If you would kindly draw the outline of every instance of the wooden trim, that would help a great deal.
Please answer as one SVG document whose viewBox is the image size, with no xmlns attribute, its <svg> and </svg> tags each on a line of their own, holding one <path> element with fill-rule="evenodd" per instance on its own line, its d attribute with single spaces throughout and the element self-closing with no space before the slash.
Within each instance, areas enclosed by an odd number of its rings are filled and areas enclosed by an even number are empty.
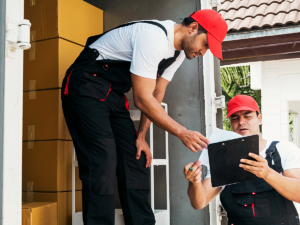
<svg viewBox="0 0 300 225">
<path fill-rule="evenodd" d="M 288 42 L 299 41 L 300 39 L 300 33 L 294 33 L 290 34 L 278 35 L 262 37 L 247 39 L 236 40 L 230 41 L 226 41 L 222 43 L 222 49 L 225 50 L 232 50 L 238 48 L 248 47 L 253 46 L 257 46 L 282 43 Z"/>
<path fill-rule="evenodd" d="M 280 54 L 274 55 L 262 56 L 256 57 L 242 58 L 238 59 L 226 60 L 221 61 L 221 66 L 235 64 L 251 62 L 264 61 L 280 60 L 285 59 L 300 58 L 300 52 L 296 52 L 298 53 L 286 54 Z"/>
<path fill-rule="evenodd" d="M 275 58 L 277 59 L 293 58 L 296 54 L 300 53 L 300 33 L 292 33 L 294 34 L 276 35 L 272 36 L 255 38 L 238 40 L 223 42 L 222 46 L 223 52 L 222 50 L 224 60 L 221 61 L 221 65 L 227 65 L 234 64 L 231 62 L 249 62 L 249 60 L 261 61 L 258 59 L 265 59 L 267 60 Z"/>
<path fill-rule="evenodd" d="M 243 58 L 256 57 L 272 55 L 283 54 L 288 54 L 293 53 L 300 52 L 300 41 L 294 41 L 292 42 L 278 43 L 274 44 L 262 45 L 247 47 L 233 49 L 227 50 L 223 50 L 223 56 L 224 60 L 230 60 Z"/>
</svg>

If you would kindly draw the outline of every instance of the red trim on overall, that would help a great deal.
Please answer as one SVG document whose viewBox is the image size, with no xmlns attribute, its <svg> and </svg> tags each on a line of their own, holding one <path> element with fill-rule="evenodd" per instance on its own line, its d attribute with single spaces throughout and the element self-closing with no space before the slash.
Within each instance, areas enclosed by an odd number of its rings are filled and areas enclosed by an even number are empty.
<svg viewBox="0 0 300 225">
<path fill-rule="evenodd" d="M 254 203 L 252 203 L 252 207 L 254 218 L 255 216 L 255 212 Z"/>
<path fill-rule="evenodd" d="M 72 73 L 74 69 L 73 69 L 68 76 L 67 81 L 64 92 L 64 96 L 68 96 L 69 92 L 68 94 L 69 88 L 68 90 L 69 84 L 69 80 Z"/>
<path fill-rule="evenodd" d="M 122 96 L 125 100 L 125 107 L 128 111 L 129 109 L 129 104 L 128 100 L 126 96 Z"/>
<path fill-rule="evenodd" d="M 110 83 L 110 87 L 107 94 L 105 99 L 98 99 L 101 101 L 105 101 L 107 98 L 111 90 L 111 85 Z"/>
<path fill-rule="evenodd" d="M 122 96 L 125 100 L 125 107 L 128 111 L 129 109 L 129 104 L 128 100 L 126 96 Z M 135 132 L 138 137 L 138 133 L 136 129 L 135 128 Z"/>
</svg>

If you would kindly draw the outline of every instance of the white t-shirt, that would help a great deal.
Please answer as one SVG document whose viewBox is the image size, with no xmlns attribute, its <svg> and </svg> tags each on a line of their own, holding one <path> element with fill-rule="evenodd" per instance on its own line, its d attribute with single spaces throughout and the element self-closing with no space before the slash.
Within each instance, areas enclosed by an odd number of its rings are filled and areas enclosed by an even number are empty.
<svg viewBox="0 0 300 225">
<path fill-rule="evenodd" d="M 277 143 L 276 147 L 279 154 L 281 158 L 281 162 L 283 169 L 283 171 L 290 169 L 300 169 L 300 150 L 294 143 L 286 141 L 281 142 Z M 260 153 L 265 159 L 266 157 L 266 150 L 268 149 L 272 142 L 271 140 L 267 140 L 267 142 L 266 146 Z M 207 176 L 204 178 L 211 178 L 210 170 L 207 171 Z M 224 187 L 226 186 L 222 186 L 222 189 L 226 188 Z M 274 166 L 274 162 L 273 160 L 273 164 Z"/>
<path fill-rule="evenodd" d="M 106 59 L 127 61 L 131 62 L 130 72 L 136 75 L 147 78 L 153 79 L 157 79 L 157 71 L 159 63 L 163 60 L 174 56 L 176 50 L 174 46 L 174 28 L 175 22 L 170 20 L 163 21 L 151 20 L 159 23 L 165 27 L 167 31 L 167 37 L 163 30 L 158 26 L 146 23 L 138 23 L 113 30 L 104 35 L 88 47 L 97 49 L 100 55 L 96 60 Z M 182 50 L 174 63 L 164 71 L 162 77 L 167 80 L 171 81 L 176 71 L 183 61 L 185 57 L 184 51 Z"/>
</svg>

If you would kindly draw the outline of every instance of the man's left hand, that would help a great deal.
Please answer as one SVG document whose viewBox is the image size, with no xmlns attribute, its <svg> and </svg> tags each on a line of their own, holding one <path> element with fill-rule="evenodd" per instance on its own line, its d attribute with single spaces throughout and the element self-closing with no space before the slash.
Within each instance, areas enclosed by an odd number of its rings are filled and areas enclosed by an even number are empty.
<svg viewBox="0 0 300 225">
<path fill-rule="evenodd" d="M 269 175 L 272 170 L 269 166 L 267 161 L 262 155 L 258 155 L 253 153 L 249 153 L 249 156 L 255 159 L 257 161 L 245 159 L 241 159 L 241 162 L 245 164 L 240 164 L 239 166 L 245 170 L 250 172 L 257 176 L 257 177 L 265 179 Z"/>
<path fill-rule="evenodd" d="M 136 159 L 138 160 L 140 157 L 142 151 L 144 151 L 144 152 L 146 156 L 146 163 L 145 167 L 147 168 L 150 167 L 152 160 L 152 156 L 149 146 L 144 138 L 137 138 L 136 141 L 136 146 L 137 150 Z"/>
</svg>

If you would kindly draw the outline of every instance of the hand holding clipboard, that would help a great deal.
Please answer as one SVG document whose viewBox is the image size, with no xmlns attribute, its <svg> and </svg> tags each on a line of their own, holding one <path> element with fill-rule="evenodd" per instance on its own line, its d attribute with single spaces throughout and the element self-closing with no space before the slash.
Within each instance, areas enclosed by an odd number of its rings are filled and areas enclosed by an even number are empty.
<svg viewBox="0 0 300 225">
<path fill-rule="evenodd" d="M 246 159 L 253 160 L 253 158 L 249 156 L 249 152 L 259 155 L 259 135 L 252 135 L 254 136 L 243 137 L 231 140 L 214 143 L 208 145 L 208 152 L 210 168 L 211 176 L 212 186 L 215 187 L 246 181 L 256 179 L 257 176 L 245 170 L 239 166 L 241 164 L 240 159 Z"/>
</svg>

